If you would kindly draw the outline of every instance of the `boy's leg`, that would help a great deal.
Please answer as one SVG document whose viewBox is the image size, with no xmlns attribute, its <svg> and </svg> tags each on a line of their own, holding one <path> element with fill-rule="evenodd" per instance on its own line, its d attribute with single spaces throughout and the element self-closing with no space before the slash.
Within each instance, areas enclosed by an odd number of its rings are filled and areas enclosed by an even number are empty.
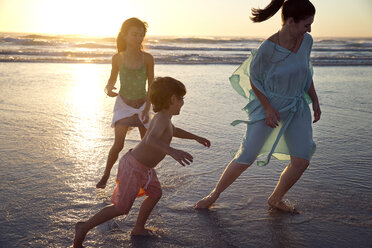
<svg viewBox="0 0 372 248">
<path fill-rule="evenodd" d="M 148 218 L 155 205 L 156 205 L 160 198 L 161 197 L 154 197 L 148 196 L 143 202 L 140 208 L 136 224 L 131 233 L 131 235 L 145 235 L 143 236 L 149 235 L 149 233 L 147 229 L 145 229 L 145 225 Z"/>
<path fill-rule="evenodd" d="M 87 221 L 85 222 L 78 222 L 75 226 L 75 234 L 73 243 L 73 247 L 82 247 L 82 244 L 88 231 L 100 224 L 101 224 L 117 216 L 121 215 L 121 213 L 116 209 L 114 205 L 111 205 L 106 207 L 102 209 Z"/>
<path fill-rule="evenodd" d="M 147 197 L 143 202 L 140 209 L 137 220 L 136 224 L 131 233 L 131 235 L 149 235 L 149 230 L 146 230 L 145 227 L 146 222 L 152 210 L 162 196 L 162 189 L 155 170 L 151 168 L 151 174 L 150 179 L 148 178 L 150 181 L 147 187 L 146 191 Z"/>
<path fill-rule="evenodd" d="M 97 184 L 96 187 L 99 188 L 105 188 L 106 186 L 107 181 L 110 175 L 111 170 L 117 159 L 120 152 L 123 148 L 124 147 L 124 143 L 127 131 L 128 131 L 128 126 L 116 125 L 115 128 L 115 139 L 114 143 L 109 152 L 108 159 L 107 157 L 106 167 L 104 173 L 104 174 L 101 179 Z"/>
<path fill-rule="evenodd" d="M 238 178 L 250 165 L 251 164 L 241 164 L 234 161 L 233 159 L 225 169 L 217 184 L 210 194 L 202 199 L 198 202 L 196 203 L 195 208 L 198 209 L 202 209 L 210 207 L 218 198 L 220 194 Z"/>
<path fill-rule="evenodd" d="M 281 200 L 287 192 L 298 180 L 309 165 L 309 161 L 307 160 L 292 156 L 291 157 L 291 162 L 284 170 L 281 175 L 276 187 L 271 195 L 268 199 L 268 204 L 271 206 L 287 212 L 297 212 L 294 208 L 287 205 Z"/>
</svg>

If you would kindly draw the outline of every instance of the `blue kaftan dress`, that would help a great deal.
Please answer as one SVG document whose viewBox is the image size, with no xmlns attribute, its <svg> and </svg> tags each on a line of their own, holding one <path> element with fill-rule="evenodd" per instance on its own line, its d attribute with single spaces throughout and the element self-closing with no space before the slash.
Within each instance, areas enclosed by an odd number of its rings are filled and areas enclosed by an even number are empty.
<svg viewBox="0 0 372 248">
<path fill-rule="evenodd" d="M 267 165 L 272 155 L 280 160 L 288 160 L 293 156 L 305 159 L 310 160 L 315 150 L 315 144 L 312 137 L 312 122 L 311 113 L 308 105 L 311 101 L 307 93 L 311 85 L 313 72 L 310 60 L 310 54 L 313 42 L 311 35 L 306 33 L 296 54 L 268 40 L 266 40 L 262 43 L 257 51 L 252 51 L 251 55 L 233 74 L 229 79 L 233 87 L 239 94 L 247 99 L 249 103 L 242 109 L 248 113 L 248 121 L 237 120 L 231 123 L 234 125 L 241 123 L 247 123 L 247 129 L 241 145 L 235 156 L 235 161 L 242 164 L 252 164 L 258 157 L 266 155 L 266 159 L 257 161 L 257 165 Z M 251 88 L 250 81 L 260 92 L 266 96 L 270 103 L 280 114 L 280 123 L 278 127 L 272 128 L 265 124 L 266 113 L 263 107 Z"/>
</svg>

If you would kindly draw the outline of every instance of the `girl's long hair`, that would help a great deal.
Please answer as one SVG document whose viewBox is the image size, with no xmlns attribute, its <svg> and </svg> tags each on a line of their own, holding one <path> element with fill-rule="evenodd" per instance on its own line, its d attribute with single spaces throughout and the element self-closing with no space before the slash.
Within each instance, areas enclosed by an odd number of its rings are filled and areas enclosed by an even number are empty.
<svg viewBox="0 0 372 248">
<path fill-rule="evenodd" d="M 146 35 L 148 24 L 145 22 L 140 20 L 140 19 L 133 17 L 124 21 L 119 32 L 116 40 L 116 44 L 118 53 L 119 53 L 125 50 L 127 46 L 126 42 L 125 37 L 128 33 L 129 29 L 132 27 L 139 27 L 144 29 L 144 35 Z M 141 48 L 142 50 L 142 46 L 141 44 Z"/>
<path fill-rule="evenodd" d="M 281 15 L 283 23 L 289 18 L 292 17 L 296 23 L 309 17 L 315 15 L 315 8 L 313 4 L 308 0 L 272 0 L 265 8 L 261 9 L 252 8 L 251 13 L 252 11 L 252 17 L 249 18 L 254 22 L 262 22 L 270 18 L 277 13 L 277 12 L 282 7 L 282 11 Z"/>
</svg>

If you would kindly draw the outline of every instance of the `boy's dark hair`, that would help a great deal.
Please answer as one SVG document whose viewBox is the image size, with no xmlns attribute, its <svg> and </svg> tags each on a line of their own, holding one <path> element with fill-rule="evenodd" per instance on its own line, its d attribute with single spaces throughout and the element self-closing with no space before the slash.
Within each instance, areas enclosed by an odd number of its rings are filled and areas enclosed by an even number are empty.
<svg viewBox="0 0 372 248">
<path fill-rule="evenodd" d="M 186 89 L 184 84 L 177 80 L 171 77 L 157 77 L 151 85 L 149 92 L 150 100 L 153 106 L 153 111 L 158 112 L 164 109 L 168 109 L 171 103 L 171 99 L 172 95 L 176 95 L 178 97 L 183 97 L 186 93 Z"/>
</svg>

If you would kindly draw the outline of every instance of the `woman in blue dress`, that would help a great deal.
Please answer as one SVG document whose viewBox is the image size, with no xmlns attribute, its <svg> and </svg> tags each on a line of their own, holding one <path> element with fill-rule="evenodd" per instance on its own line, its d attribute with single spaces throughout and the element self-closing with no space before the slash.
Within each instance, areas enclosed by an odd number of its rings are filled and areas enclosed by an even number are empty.
<svg viewBox="0 0 372 248">
<path fill-rule="evenodd" d="M 257 51 L 252 51 L 251 55 L 234 73 L 229 79 L 233 87 L 241 96 L 247 99 L 248 103 L 244 109 L 248 115 L 248 121 L 236 120 L 231 125 L 235 125 L 242 122 L 247 124 L 247 129 L 242 143 L 235 157 L 226 168 L 214 189 L 194 206 L 198 209 L 207 208 L 215 202 L 223 191 L 230 185 L 258 158 L 257 165 L 263 165 L 268 164 L 272 155 L 281 160 L 290 160 L 289 164 L 282 173 L 275 189 L 268 199 L 268 204 L 272 207 L 288 212 L 295 212 L 294 208 L 286 204 L 282 200 L 287 191 L 296 183 L 308 166 L 315 149 L 315 144 L 312 137 L 311 114 L 308 104 L 312 102 L 314 117 L 313 123 L 317 122 L 320 118 L 321 113 L 317 96 L 312 79 L 312 68 L 310 60 L 310 54 L 313 42 L 310 34 L 315 12 L 313 4 L 307 0 L 272 0 L 268 6 L 263 9 L 252 9 L 252 22 L 261 22 L 270 18 L 282 7 L 282 28 L 262 43 Z M 261 156 L 265 156 L 263 160 L 259 160 Z"/>
</svg>

